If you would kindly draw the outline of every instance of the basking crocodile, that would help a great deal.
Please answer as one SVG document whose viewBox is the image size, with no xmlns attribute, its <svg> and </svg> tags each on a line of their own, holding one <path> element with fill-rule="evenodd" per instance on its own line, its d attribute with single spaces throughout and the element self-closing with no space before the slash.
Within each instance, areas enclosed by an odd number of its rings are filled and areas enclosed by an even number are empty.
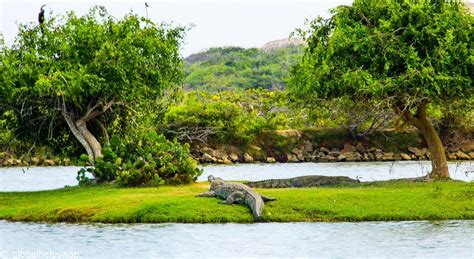
<svg viewBox="0 0 474 259">
<path fill-rule="evenodd" d="M 256 192 L 249 187 L 243 184 L 239 183 L 228 182 L 216 177 L 211 175 L 207 178 L 211 184 L 209 191 L 196 195 L 199 197 L 217 197 L 223 199 L 222 203 L 227 204 L 242 203 L 247 205 L 252 211 L 254 218 L 258 221 L 262 221 L 262 213 L 264 206 L 264 201 L 272 201 L 276 199 L 269 197 L 261 195 Z"/>
<path fill-rule="evenodd" d="M 301 176 L 292 178 L 282 179 L 272 179 L 253 182 L 244 183 L 248 186 L 254 188 L 279 188 L 302 187 L 310 187 L 341 184 L 355 183 L 359 183 L 359 180 L 343 176 L 329 176 L 311 175 L 306 176 Z"/>
</svg>

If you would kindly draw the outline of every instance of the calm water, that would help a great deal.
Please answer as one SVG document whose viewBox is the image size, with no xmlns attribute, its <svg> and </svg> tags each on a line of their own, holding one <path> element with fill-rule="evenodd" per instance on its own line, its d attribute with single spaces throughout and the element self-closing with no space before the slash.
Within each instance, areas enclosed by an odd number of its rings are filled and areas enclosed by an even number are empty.
<svg viewBox="0 0 474 259">
<path fill-rule="evenodd" d="M 358 178 L 362 181 L 384 180 L 391 179 L 424 176 L 431 168 L 430 163 L 426 161 L 420 162 L 411 161 L 407 162 L 372 162 L 318 163 L 298 163 L 264 164 L 217 165 L 205 166 L 203 175 L 197 180 L 206 182 L 208 174 L 212 174 L 228 180 L 260 180 L 272 178 L 284 178 L 305 175 L 333 175 L 348 176 L 354 178 Z M 40 167 L 24 168 L 16 167 L 14 168 L 0 168 L 0 191 L 34 191 L 61 188 L 67 185 L 72 186 L 77 184 L 76 178 L 77 172 L 80 167 Z M 451 178 L 467 181 L 474 181 L 474 162 L 465 162 L 461 163 L 449 163 Z"/>
<path fill-rule="evenodd" d="M 474 221 L 408 222 L 321 223 L 269 223 L 245 225 L 241 224 L 184 224 L 90 225 L 14 223 L 0 221 L 0 258 L 12 258 L 16 255 L 28 255 L 38 258 L 42 255 L 69 255 L 73 258 L 106 258 L 195 257 L 212 257 L 216 258 L 235 257 L 273 257 L 365 258 L 473 258 Z"/>
</svg>

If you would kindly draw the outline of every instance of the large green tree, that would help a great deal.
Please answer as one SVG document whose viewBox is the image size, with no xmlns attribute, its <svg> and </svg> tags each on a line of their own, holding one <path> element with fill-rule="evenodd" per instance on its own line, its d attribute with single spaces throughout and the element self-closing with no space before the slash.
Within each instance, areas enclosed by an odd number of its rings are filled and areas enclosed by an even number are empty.
<svg viewBox="0 0 474 259">
<path fill-rule="evenodd" d="M 435 103 L 448 107 L 450 102 L 461 102 L 473 97 L 474 59 L 474 18 L 460 1 L 430 0 L 415 1 L 409 0 L 391 0 L 385 1 L 355 0 L 352 6 L 340 6 L 332 10 L 332 17 L 328 19 L 318 18 L 310 22 L 309 28 L 298 31 L 309 43 L 302 61 L 292 70 L 291 88 L 297 97 L 308 100 L 312 97 L 328 99 L 342 97 L 349 97 L 360 100 L 385 100 L 406 123 L 417 128 L 426 141 L 431 155 L 432 171 L 428 176 L 435 179 L 448 179 L 449 174 L 444 147 L 433 125 L 428 117 L 429 105 Z"/>
<path fill-rule="evenodd" d="M 157 25 L 149 20 L 130 14 L 118 20 L 107 13 L 104 7 L 93 7 L 87 15 L 77 17 L 72 11 L 63 17 L 56 16 L 49 19 L 40 27 L 34 24 L 20 25 L 19 32 L 12 47 L 3 47 L 0 92 L 2 99 L 2 108 L 15 112 L 23 126 L 20 130 L 41 133 L 42 128 L 51 128 L 58 124 L 66 125 L 86 150 L 91 160 L 101 156 L 101 145 L 89 128 L 91 123 L 101 125 L 100 120 L 105 114 L 115 113 L 123 107 L 129 107 L 138 102 L 153 102 L 162 96 L 165 90 L 177 85 L 182 79 L 182 61 L 179 50 L 185 28 Z"/>
</svg>

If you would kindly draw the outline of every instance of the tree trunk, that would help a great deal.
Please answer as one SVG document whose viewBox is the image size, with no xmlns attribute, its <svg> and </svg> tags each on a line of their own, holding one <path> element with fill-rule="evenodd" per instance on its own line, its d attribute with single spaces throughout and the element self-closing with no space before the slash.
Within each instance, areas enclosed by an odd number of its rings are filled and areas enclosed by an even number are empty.
<svg viewBox="0 0 474 259">
<path fill-rule="evenodd" d="M 419 118 L 421 123 L 421 127 L 417 127 L 420 132 L 428 145 L 428 149 L 430 153 L 430 158 L 432 166 L 432 170 L 429 176 L 434 179 L 448 179 L 450 178 L 445 150 L 440 138 L 432 124 L 426 117 L 422 118 Z"/>
<path fill-rule="evenodd" d="M 413 126 L 417 128 L 427 143 L 430 154 L 430 158 L 432 166 L 432 170 L 428 177 L 437 180 L 449 179 L 450 178 L 445 150 L 440 138 L 432 124 L 429 120 L 426 113 L 428 102 L 424 100 L 417 108 L 416 114 L 414 115 L 408 110 L 400 111 L 400 109 L 397 109 L 399 113 L 408 124 Z"/>
<path fill-rule="evenodd" d="M 92 165 L 97 157 L 103 157 L 101 152 L 102 148 L 100 144 L 97 140 L 87 128 L 86 122 L 81 119 L 75 121 L 67 112 L 63 112 L 63 115 L 71 131 L 76 138 L 82 145 L 85 148 L 90 161 Z"/>
</svg>

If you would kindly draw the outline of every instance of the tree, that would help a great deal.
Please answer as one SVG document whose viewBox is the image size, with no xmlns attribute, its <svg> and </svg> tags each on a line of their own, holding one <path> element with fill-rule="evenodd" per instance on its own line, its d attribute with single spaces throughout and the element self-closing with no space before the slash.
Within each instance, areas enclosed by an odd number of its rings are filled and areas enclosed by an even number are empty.
<svg viewBox="0 0 474 259">
<path fill-rule="evenodd" d="M 297 30 L 309 44 L 300 63 L 293 68 L 290 88 L 297 98 L 308 100 L 312 97 L 328 99 L 348 96 L 353 99 L 366 100 L 386 100 L 396 113 L 408 124 L 417 128 L 427 143 L 432 164 L 432 171 L 428 176 L 435 179 L 449 179 L 449 174 L 444 147 L 434 127 L 428 118 L 429 104 L 434 103 L 446 106 L 453 101 L 459 102 L 473 97 L 474 59 L 473 41 L 474 37 L 474 19 L 462 3 L 458 1 L 430 0 L 419 1 L 387 1 L 355 0 L 352 6 L 340 6 L 332 10 L 332 17 L 328 19 L 318 18 L 309 23 L 309 28 Z"/>
<path fill-rule="evenodd" d="M 93 7 L 87 15 L 79 17 L 70 11 L 65 17 L 52 17 L 43 24 L 43 32 L 33 24 L 19 26 L 19 33 L 11 47 L 5 47 L 2 57 L 3 68 L 1 77 L 0 94 L 5 100 L 3 104 L 4 109 L 15 111 L 23 124 L 22 130 L 41 133 L 42 129 L 66 122 L 69 129 L 86 150 L 91 161 L 102 156 L 102 146 L 88 128 L 92 122 L 102 125 L 100 119 L 107 113 L 117 114 L 118 108 L 129 107 L 138 101 L 146 100 L 153 103 L 166 91 L 182 81 L 181 60 L 179 48 L 185 28 L 165 25 L 157 25 L 147 19 L 130 14 L 119 20 L 108 14 L 104 7 Z"/>
</svg>

